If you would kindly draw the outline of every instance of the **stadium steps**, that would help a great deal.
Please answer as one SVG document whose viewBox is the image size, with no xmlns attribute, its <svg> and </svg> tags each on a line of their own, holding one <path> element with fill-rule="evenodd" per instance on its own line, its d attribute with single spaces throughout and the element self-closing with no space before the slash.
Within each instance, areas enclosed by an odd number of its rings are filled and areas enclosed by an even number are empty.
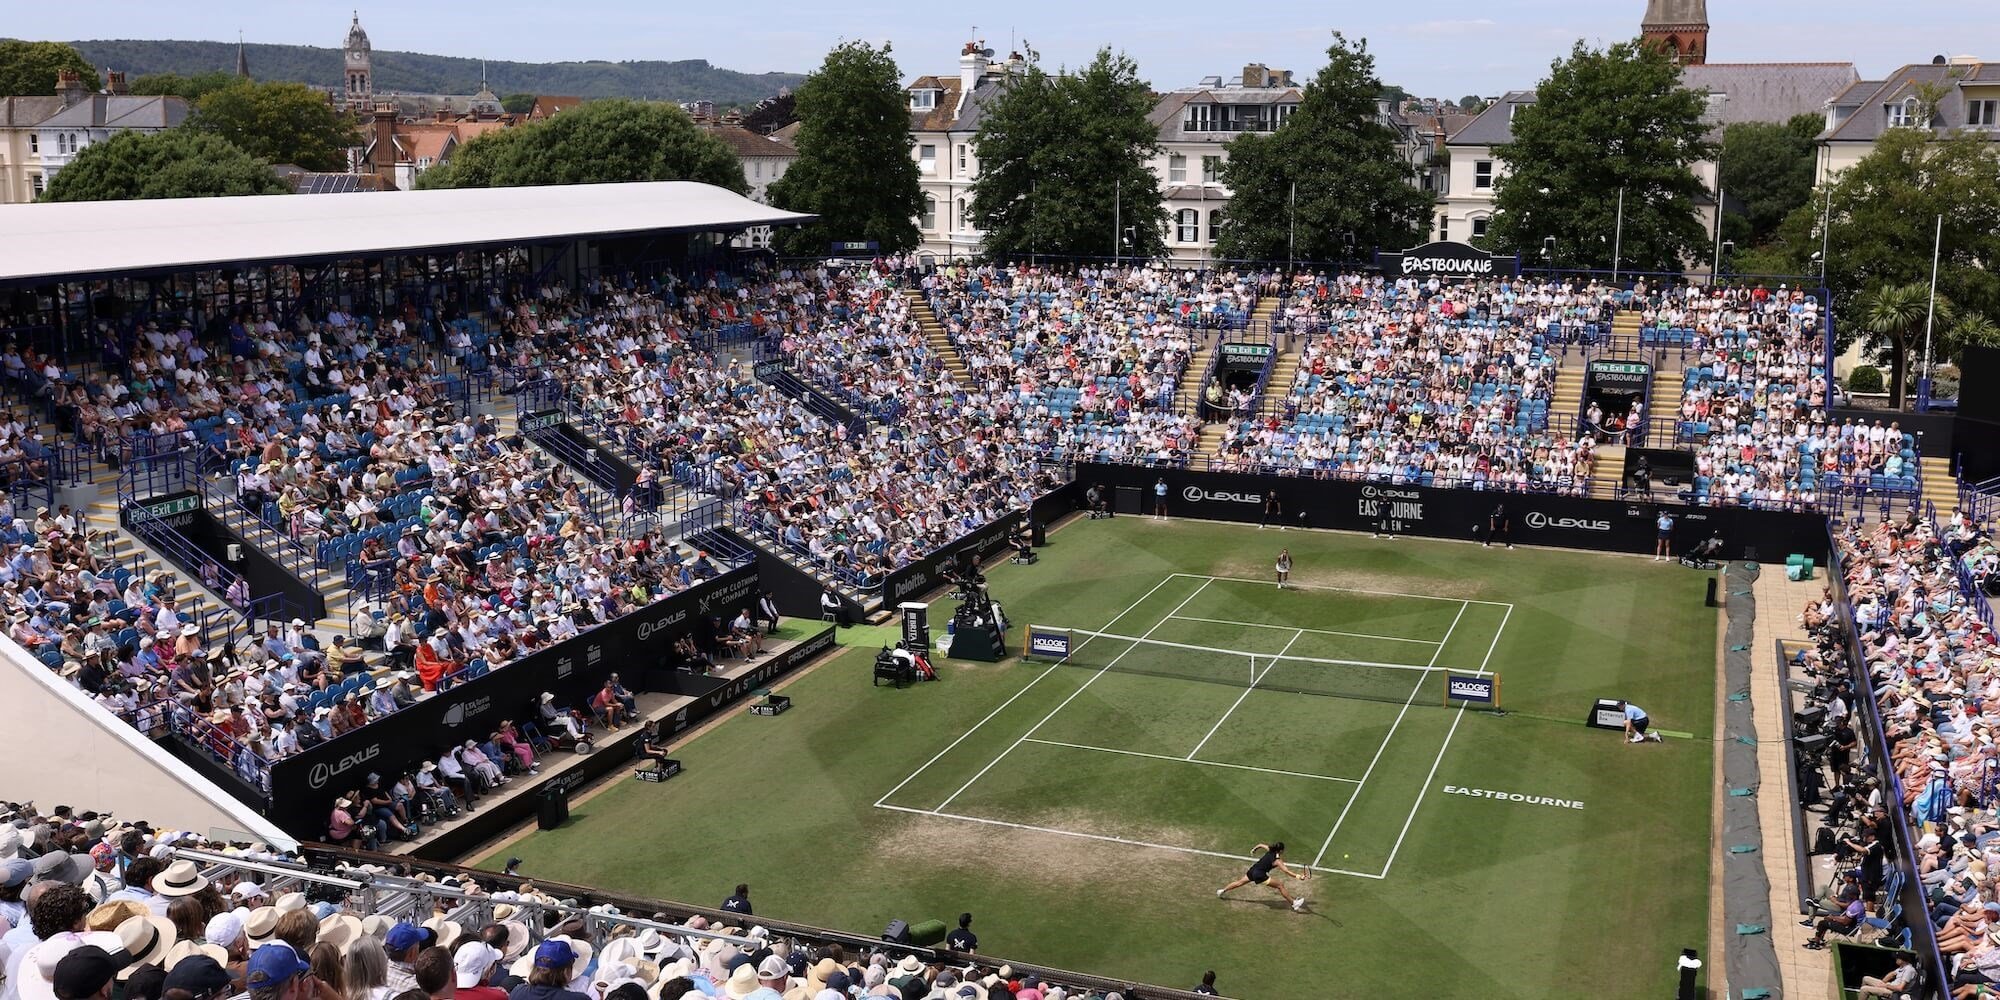
<svg viewBox="0 0 2000 1000">
<path fill-rule="evenodd" d="M 959 350 L 950 340 L 943 326 L 919 289 L 905 289 L 904 293 L 910 304 L 912 315 L 918 320 L 927 342 L 931 349 L 944 363 L 958 385 L 964 389 L 972 386 L 969 370 Z"/>
<path fill-rule="evenodd" d="M 1664 364 L 1665 352 L 1654 354 L 1652 382 L 1647 403 L 1647 412 L 1651 415 L 1649 421 L 1648 444 L 1661 447 L 1672 447 L 1676 437 L 1685 375 L 1685 369 Z"/>
<path fill-rule="evenodd" d="M 1627 447 L 1621 444 L 1604 444 L 1595 448 L 1589 496 L 1593 499 L 1609 500 L 1616 499 L 1625 463 Z"/>
<path fill-rule="evenodd" d="M 107 533 L 110 565 L 123 566 L 149 580 L 162 573 L 171 575 L 172 585 L 166 589 L 175 596 L 183 611 L 196 611 L 210 627 L 205 639 L 212 644 L 232 640 L 243 634 L 241 615 L 228 607 L 222 595 L 212 592 L 120 526 L 117 499 L 113 497 L 92 503 L 86 510 L 85 527 Z"/>
<path fill-rule="evenodd" d="M 1263 329 L 1268 333 L 1283 297 L 1272 294 L 1262 294 L 1251 314 L 1248 327 L 1253 330 Z"/>
<path fill-rule="evenodd" d="M 1959 486 L 1957 477 L 1950 471 L 1950 462 L 1941 456 L 1927 456 L 1919 454 L 1918 458 L 1919 470 L 1919 483 L 1922 498 L 1935 504 L 1942 519 L 1959 501 Z"/>
<path fill-rule="evenodd" d="M 1176 389 L 1176 398 L 1181 410 L 1190 415 L 1198 414 L 1202 388 L 1202 380 L 1217 349 L 1218 339 L 1202 338 L 1197 348 L 1192 354 Z"/>
<path fill-rule="evenodd" d="M 1560 366 L 1553 390 L 1553 398 L 1550 408 L 1553 420 L 1565 414 L 1579 418 L 1583 415 L 1583 396 L 1585 385 L 1585 367 L 1582 363 L 1574 364 L 1566 363 Z M 1560 428 L 1566 432 L 1569 428 Z"/>
<path fill-rule="evenodd" d="M 1276 355 L 1272 373 L 1258 399 L 1252 402 L 1258 412 L 1263 412 L 1267 400 L 1274 403 L 1289 394 L 1296 379 L 1300 357 L 1295 345 L 1288 345 Z"/>
</svg>

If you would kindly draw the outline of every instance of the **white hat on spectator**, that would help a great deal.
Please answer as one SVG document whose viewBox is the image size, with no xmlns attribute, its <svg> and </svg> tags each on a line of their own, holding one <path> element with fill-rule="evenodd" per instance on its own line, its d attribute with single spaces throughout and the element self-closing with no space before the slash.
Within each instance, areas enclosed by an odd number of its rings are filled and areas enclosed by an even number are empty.
<svg viewBox="0 0 2000 1000">
<path fill-rule="evenodd" d="M 385 940 L 388 931 L 397 921 L 392 917 L 382 914 L 371 914 L 362 919 L 361 930 L 364 935 L 374 937 L 379 940 Z"/>
<path fill-rule="evenodd" d="M 446 917 L 435 916 L 420 925 L 431 930 L 437 935 L 436 946 L 450 950 L 457 944 L 464 931 L 463 925 Z"/>
<path fill-rule="evenodd" d="M 258 882 L 244 881 L 236 884 L 231 890 L 231 894 L 234 899 L 243 902 L 268 898 L 268 893 Z"/>
<path fill-rule="evenodd" d="M 288 892 L 278 897 L 273 905 L 280 914 L 307 908 L 308 902 L 304 894 L 300 892 Z"/>
<path fill-rule="evenodd" d="M 132 956 L 132 963 L 120 972 L 120 978 L 129 978 L 129 973 L 144 965 L 157 965 L 178 940 L 175 926 L 165 916 L 149 914 L 131 917 L 120 923 L 116 929 L 116 936 L 120 942 L 118 947 Z"/>
<path fill-rule="evenodd" d="M 244 918 L 234 911 L 226 911 L 215 916 L 207 923 L 203 937 L 208 944 L 227 949 L 244 937 Z M 227 964 L 226 959 L 222 964 Z"/>
<path fill-rule="evenodd" d="M 471 940 L 459 946 L 454 956 L 457 988 L 466 989 L 479 986 L 495 964 L 502 960 L 502 953 L 483 941 Z"/>
</svg>

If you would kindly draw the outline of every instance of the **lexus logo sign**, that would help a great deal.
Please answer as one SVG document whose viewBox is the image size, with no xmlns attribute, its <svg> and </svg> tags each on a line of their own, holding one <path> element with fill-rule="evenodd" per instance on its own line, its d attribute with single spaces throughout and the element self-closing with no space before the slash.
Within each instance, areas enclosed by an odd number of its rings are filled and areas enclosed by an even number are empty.
<svg viewBox="0 0 2000 1000">
<path fill-rule="evenodd" d="M 1254 504 L 1263 503 L 1262 494 L 1219 491 L 1207 491 L 1197 486 L 1187 486 L 1182 493 L 1184 500 L 1196 503 L 1208 501 Z"/>
<path fill-rule="evenodd" d="M 1539 511 L 1530 511 L 1525 518 L 1525 522 L 1530 529 L 1568 529 L 1601 532 L 1611 531 L 1610 521 L 1564 517 L 1552 517 Z"/>
</svg>

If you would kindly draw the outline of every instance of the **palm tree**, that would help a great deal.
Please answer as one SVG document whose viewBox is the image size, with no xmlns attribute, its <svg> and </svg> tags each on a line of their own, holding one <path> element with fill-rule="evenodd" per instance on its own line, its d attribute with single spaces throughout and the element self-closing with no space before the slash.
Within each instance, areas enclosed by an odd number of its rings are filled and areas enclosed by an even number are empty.
<svg viewBox="0 0 2000 1000">
<path fill-rule="evenodd" d="M 1903 408 L 1911 352 L 1922 337 L 1930 307 L 1930 294 L 1927 284 L 1911 283 L 1902 285 L 1878 285 L 1861 293 L 1856 304 L 1861 326 L 1888 353 L 1891 366 L 1891 407 L 1899 410 Z M 1937 318 L 1947 321 L 1950 314 L 1947 302 L 1941 296 L 1936 302 Z"/>
</svg>

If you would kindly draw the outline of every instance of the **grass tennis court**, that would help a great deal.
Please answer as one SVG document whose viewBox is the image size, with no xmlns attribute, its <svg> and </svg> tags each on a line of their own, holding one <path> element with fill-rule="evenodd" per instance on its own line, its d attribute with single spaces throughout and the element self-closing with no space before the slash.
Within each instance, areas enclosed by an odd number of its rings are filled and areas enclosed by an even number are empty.
<svg viewBox="0 0 2000 1000">
<path fill-rule="evenodd" d="M 689 772 L 661 786 L 625 780 L 578 804 L 567 827 L 530 836 L 485 860 L 523 857 L 523 872 L 713 905 L 746 880 L 759 913 L 859 932 L 972 910 L 985 952 L 1185 988 L 1212 967 L 1226 996 L 1411 995 L 1542 996 L 1584 988 L 1621 996 L 1669 990 L 1678 949 L 1706 946 L 1716 619 L 1701 603 L 1704 576 L 1642 559 L 1125 518 L 1065 526 L 1035 566 L 991 569 L 991 589 L 1018 626 L 1030 622 L 1076 629 L 1067 662 L 942 663 L 945 681 L 900 691 L 869 686 L 873 648 L 855 648 L 787 687 L 797 708 L 778 718 L 734 717 L 678 750 Z M 1240 874 L 1256 842 L 1285 839 L 1290 862 L 1315 866 L 1307 914 L 1293 913 L 1267 888 L 1246 887 L 1219 901 L 1213 891 Z M 1635 748 L 1579 724 L 1595 696 L 1629 697 L 1680 738 Z M 1444 706 L 1444 673 L 1499 673 L 1506 715 Z M 1292 549 L 1296 589 L 1275 590 L 1269 565 L 1281 545 Z"/>
</svg>

